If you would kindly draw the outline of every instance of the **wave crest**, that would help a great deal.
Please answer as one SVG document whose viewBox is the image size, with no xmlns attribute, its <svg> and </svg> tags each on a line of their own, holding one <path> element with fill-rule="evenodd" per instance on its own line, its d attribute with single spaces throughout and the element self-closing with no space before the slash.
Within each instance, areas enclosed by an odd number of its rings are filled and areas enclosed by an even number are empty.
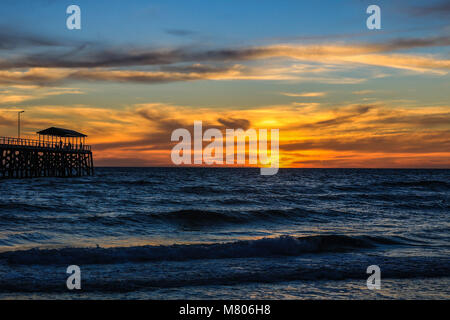
<svg viewBox="0 0 450 320">
<path fill-rule="evenodd" d="M 277 238 L 266 238 L 225 243 L 205 244 L 178 244 L 167 246 L 141 246 L 137 247 L 91 248 L 34 249 L 19 251 L 13 251 L 0 253 L 0 259 L 10 264 L 29 265 L 46 265 L 69 264 L 75 261 L 79 264 L 110 264 L 132 262 L 171 261 L 182 261 L 200 259 L 217 259 L 263 257 L 286 256 L 295 256 L 307 253 L 338 252 L 343 252 L 366 248 L 371 248 L 383 244 L 396 244 L 400 242 L 387 238 L 363 236 L 353 237 L 342 235 L 320 235 L 304 237 L 281 236 Z"/>
</svg>

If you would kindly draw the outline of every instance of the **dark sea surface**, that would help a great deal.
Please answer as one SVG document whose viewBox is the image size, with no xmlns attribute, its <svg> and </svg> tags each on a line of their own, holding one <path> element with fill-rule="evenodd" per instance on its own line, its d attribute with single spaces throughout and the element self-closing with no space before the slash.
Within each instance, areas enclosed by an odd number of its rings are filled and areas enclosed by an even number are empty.
<svg viewBox="0 0 450 320">
<path fill-rule="evenodd" d="M 376 298 L 429 299 L 450 299 L 450 170 L 326 169 L 281 169 L 276 176 L 260 176 L 259 169 L 177 168 L 98 168 L 95 176 L 69 179 L 49 178 L 26 180 L 0 180 L 0 299 L 26 298 L 175 299 L 246 299 L 250 298 L 273 299 L 372 299 Z M 82 291 L 69 291 L 66 287 L 66 268 L 70 265 L 80 265 Z M 378 265 L 381 270 L 381 290 L 367 290 L 368 265 Z"/>
</svg>

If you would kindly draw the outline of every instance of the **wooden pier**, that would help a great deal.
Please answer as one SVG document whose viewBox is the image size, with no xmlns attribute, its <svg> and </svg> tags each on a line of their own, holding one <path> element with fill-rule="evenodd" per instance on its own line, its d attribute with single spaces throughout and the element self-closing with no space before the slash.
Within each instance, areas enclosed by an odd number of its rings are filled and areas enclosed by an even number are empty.
<svg viewBox="0 0 450 320">
<path fill-rule="evenodd" d="M 0 137 L 0 178 L 23 178 L 46 177 L 78 177 L 94 174 L 93 157 L 90 145 L 84 145 L 86 135 L 70 130 L 58 128 L 50 128 L 45 130 L 38 132 L 39 140 L 13 138 L 7 137 Z"/>
</svg>

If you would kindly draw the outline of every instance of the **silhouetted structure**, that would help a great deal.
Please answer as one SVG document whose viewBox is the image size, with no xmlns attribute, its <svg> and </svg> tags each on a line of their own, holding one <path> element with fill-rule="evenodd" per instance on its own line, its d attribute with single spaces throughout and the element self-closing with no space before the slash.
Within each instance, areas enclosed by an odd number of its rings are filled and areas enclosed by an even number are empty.
<svg viewBox="0 0 450 320">
<path fill-rule="evenodd" d="M 89 175 L 93 175 L 94 171 L 91 147 L 85 144 L 86 135 L 75 131 L 66 129 L 52 127 L 38 132 L 39 140 L 24 139 L 5 137 L 0 137 L 0 178 L 52 177 L 71 177 Z"/>
</svg>

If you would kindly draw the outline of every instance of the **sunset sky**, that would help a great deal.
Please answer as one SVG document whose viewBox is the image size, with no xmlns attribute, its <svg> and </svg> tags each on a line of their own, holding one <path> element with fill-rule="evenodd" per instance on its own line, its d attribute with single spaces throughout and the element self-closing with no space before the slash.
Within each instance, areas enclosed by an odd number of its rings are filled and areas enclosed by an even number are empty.
<svg viewBox="0 0 450 320">
<path fill-rule="evenodd" d="M 202 120 L 205 126 L 219 128 L 280 129 L 280 163 L 282 167 L 435 167 L 450 168 L 450 6 L 448 1 L 311 1 L 221 0 L 35 1 L 16 1 L 2 0 L 0 14 L 0 136 L 17 136 L 17 110 L 24 110 L 22 137 L 34 138 L 36 131 L 52 126 L 76 130 L 88 134 L 97 166 L 159 166 L 172 165 L 170 157 L 172 131 L 178 128 L 192 129 L 194 120 Z M 66 7 L 75 3 L 81 7 L 82 30 L 66 29 Z M 368 30 L 366 9 L 371 3 L 381 6 L 381 30 Z"/>
</svg>

